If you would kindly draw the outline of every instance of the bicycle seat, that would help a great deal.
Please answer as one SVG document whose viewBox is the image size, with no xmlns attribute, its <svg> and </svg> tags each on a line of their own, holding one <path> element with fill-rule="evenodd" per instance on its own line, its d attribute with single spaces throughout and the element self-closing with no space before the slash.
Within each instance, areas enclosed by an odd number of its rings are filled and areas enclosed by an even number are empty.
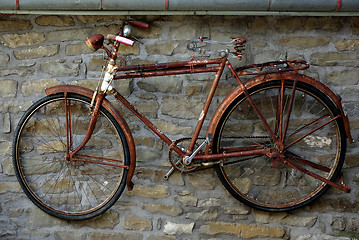
<svg viewBox="0 0 359 240">
<path fill-rule="evenodd" d="M 235 40 L 234 44 L 237 45 L 243 45 L 246 41 L 246 39 L 242 37 L 229 37 L 234 40 Z"/>
</svg>

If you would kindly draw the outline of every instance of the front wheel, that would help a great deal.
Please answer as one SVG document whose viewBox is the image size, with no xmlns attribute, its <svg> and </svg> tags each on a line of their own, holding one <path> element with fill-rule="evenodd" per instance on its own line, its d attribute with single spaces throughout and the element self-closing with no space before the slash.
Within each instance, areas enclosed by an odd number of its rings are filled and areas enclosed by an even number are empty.
<svg viewBox="0 0 359 240">
<path fill-rule="evenodd" d="M 274 154 L 258 155 L 224 159 L 222 164 L 216 166 L 218 177 L 230 194 L 240 201 L 250 206 L 261 210 L 274 211 L 286 211 L 295 209 L 305 205 L 318 198 L 328 189 L 329 185 L 298 170 L 294 165 L 304 168 L 330 181 L 334 180 L 340 171 L 344 161 L 346 146 L 346 140 L 342 118 L 338 117 L 340 113 L 329 97 L 311 85 L 298 81 L 288 125 L 286 133 L 285 128 L 293 81 L 284 79 L 265 82 L 249 89 L 249 93 L 258 109 L 263 115 L 276 137 L 283 140 L 285 146 Z M 213 136 L 213 153 L 221 153 L 235 151 L 247 151 L 259 149 L 276 149 L 277 145 L 272 138 L 254 110 L 246 96 L 242 93 L 230 104 L 221 116 Z"/>
<path fill-rule="evenodd" d="M 100 107 L 98 119 L 91 139 L 73 158 L 69 159 L 69 152 L 73 151 L 82 142 L 87 131 L 91 117 L 89 107 L 91 99 L 80 94 L 68 93 L 65 97 L 63 92 L 45 97 L 36 102 L 25 112 L 18 125 L 13 143 L 13 162 L 16 175 L 23 190 L 33 203 L 48 214 L 67 220 L 83 220 L 95 217 L 104 212 L 114 204 L 123 192 L 130 163 L 128 144 L 121 128 L 115 119 L 104 107 Z"/>
</svg>

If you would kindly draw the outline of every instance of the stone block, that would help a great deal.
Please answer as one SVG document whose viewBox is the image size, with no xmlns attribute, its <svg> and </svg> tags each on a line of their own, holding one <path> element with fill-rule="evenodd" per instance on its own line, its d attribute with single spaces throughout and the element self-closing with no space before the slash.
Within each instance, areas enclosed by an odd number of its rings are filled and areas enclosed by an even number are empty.
<svg viewBox="0 0 359 240">
<path fill-rule="evenodd" d="M 212 221 L 217 219 L 219 214 L 217 210 L 204 210 L 200 212 L 190 212 L 186 214 L 186 218 L 198 221 L 201 220 Z"/>
<path fill-rule="evenodd" d="M 158 54 L 167 56 L 171 56 L 176 48 L 177 48 L 179 44 L 175 42 L 154 42 L 156 43 L 146 45 L 146 49 L 147 53 L 152 54 Z"/>
<path fill-rule="evenodd" d="M 175 118 L 186 119 L 198 119 L 203 108 L 203 104 L 204 104 L 202 99 L 188 98 L 186 98 L 182 96 L 176 96 L 172 97 L 165 97 L 162 99 L 161 110 L 162 114 L 171 116 Z"/>
<path fill-rule="evenodd" d="M 221 206 L 221 200 L 218 198 L 211 198 L 207 199 L 201 200 L 198 202 L 198 207 L 217 207 Z"/>
<path fill-rule="evenodd" d="M 1 101 L 0 104 L 0 112 L 3 113 L 11 113 L 16 114 L 20 112 L 25 112 L 32 104 L 32 102 L 30 101 Z"/>
<path fill-rule="evenodd" d="M 4 133 L 10 133 L 11 131 L 11 124 L 10 115 L 9 113 L 5 113 L 4 115 L 3 113 L 3 117 L 2 130 Z"/>
<path fill-rule="evenodd" d="M 3 68 L 7 66 L 10 59 L 9 55 L 3 52 L 0 52 L 0 68 Z"/>
<path fill-rule="evenodd" d="M 0 238 L 2 238 L 7 239 L 5 238 L 11 239 L 12 237 L 10 236 L 16 236 L 18 228 L 18 225 L 14 221 L 7 219 L 5 220 L 1 219 L 0 222 Z"/>
<path fill-rule="evenodd" d="M 279 39 L 279 43 L 284 46 L 296 49 L 300 49 L 300 50 L 313 48 L 316 47 L 323 46 L 328 44 L 331 42 L 331 38 L 327 37 L 291 37 L 289 38 L 283 38 Z"/>
<path fill-rule="evenodd" d="M 157 118 L 157 113 L 159 108 L 159 104 L 155 101 L 147 100 L 149 101 L 138 101 L 133 103 L 134 106 L 143 114 L 147 117 Z"/>
<path fill-rule="evenodd" d="M 139 55 L 140 53 L 140 49 L 138 44 L 132 45 L 134 46 L 128 46 L 123 44 L 119 47 L 118 51 L 121 55 L 125 56 L 132 55 Z"/>
<path fill-rule="evenodd" d="M 83 28 L 79 29 L 59 30 L 58 30 L 46 33 L 46 40 L 50 42 L 57 42 L 72 41 L 79 40 L 84 41 L 91 33 L 92 29 L 90 28 Z"/>
<path fill-rule="evenodd" d="M 113 232 L 109 233 L 103 232 L 92 232 L 88 234 L 88 240 L 102 240 L 106 239 L 117 240 L 143 240 L 143 235 L 139 233 L 131 233 Z"/>
<path fill-rule="evenodd" d="M 105 15 L 79 15 L 75 17 L 77 18 L 77 20 L 84 24 L 93 23 L 113 22 L 115 22 L 126 19 L 126 17 L 121 15 L 111 15 L 113 16 Z"/>
<path fill-rule="evenodd" d="M 149 235 L 147 238 L 147 240 L 176 240 L 176 237 L 167 236 L 163 235 Z"/>
<path fill-rule="evenodd" d="M 50 57 L 58 54 L 59 52 L 59 45 L 51 45 L 49 46 L 41 46 L 37 48 L 31 49 L 29 49 L 15 50 L 14 53 L 15 58 L 19 60 L 32 59 L 39 58 Z"/>
<path fill-rule="evenodd" d="M 315 224 L 317 220 L 317 216 L 303 217 L 297 216 L 292 214 L 284 213 L 277 213 L 265 212 L 257 210 L 255 210 L 254 212 L 253 210 L 254 216 L 254 218 L 256 222 L 268 224 L 270 223 L 282 225 L 287 225 L 303 227 L 311 227 Z"/>
<path fill-rule="evenodd" d="M 13 166 L 12 159 L 11 157 L 7 157 L 3 160 L 2 167 L 3 171 L 5 175 L 11 176 L 15 176 L 14 168 Z"/>
<path fill-rule="evenodd" d="M 10 155 L 12 150 L 12 145 L 10 141 L 2 140 L 0 140 L 0 156 Z"/>
<path fill-rule="evenodd" d="M 21 91 L 23 95 L 23 96 L 27 97 L 28 96 L 43 96 L 45 95 L 44 90 L 47 88 L 61 84 L 60 83 L 60 82 L 54 78 L 50 78 L 52 79 L 43 79 L 31 81 L 24 82 L 21 87 Z"/>
<path fill-rule="evenodd" d="M 283 50 L 264 50 L 266 51 L 261 51 L 261 53 L 255 55 L 254 58 L 254 62 L 257 63 L 263 63 L 272 61 L 276 61 L 285 59 L 285 51 Z"/>
<path fill-rule="evenodd" d="M 349 85 L 354 85 L 358 84 L 359 80 L 359 71 L 351 70 L 344 69 L 344 70 L 337 71 L 332 73 L 328 74 L 327 78 L 327 82 L 332 85 L 338 86 Z"/>
<path fill-rule="evenodd" d="M 126 215 L 124 219 L 124 223 L 123 227 L 128 230 L 141 231 L 151 231 L 152 229 L 152 221 L 148 219 L 143 218 L 133 215 Z"/>
<path fill-rule="evenodd" d="M 90 56 L 88 67 L 88 70 L 91 71 L 96 71 L 100 72 L 102 71 L 102 67 L 106 64 L 106 62 L 103 57 L 104 56 L 100 56 L 94 55 L 96 56 Z"/>
<path fill-rule="evenodd" d="M 86 234 L 85 232 L 77 231 L 73 231 L 69 230 L 71 231 L 56 231 L 53 233 L 54 235 L 55 240 L 86 240 Z"/>
<path fill-rule="evenodd" d="M 27 32 L 29 33 L 21 34 L 3 34 L 2 37 L 3 43 L 5 47 L 11 48 L 15 48 L 31 46 L 37 45 L 44 42 L 45 40 L 45 36 L 43 33 L 33 32 Z"/>
<path fill-rule="evenodd" d="M 183 211 L 181 207 L 177 206 L 168 205 L 162 204 L 144 204 L 143 207 L 145 210 L 153 214 L 159 214 L 169 216 L 178 216 L 182 215 Z"/>
<path fill-rule="evenodd" d="M 358 18 L 351 18 L 350 20 L 350 24 L 353 34 L 359 34 L 359 23 Z"/>
<path fill-rule="evenodd" d="M 193 24 L 185 23 L 182 24 L 174 27 L 171 27 L 170 29 L 168 38 L 172 40 L 184 40 L 188 41 L 189 40 L 196 39 L 200 36 L 197 36 L 197 30 L 194 26 Z"/>
<path fill-rule="evenodd" d="M 183 126 L 167 121 L 160 119 L 151 119 L 151 120 L 154 124 L 156 126 L 163 132 L 166 134 L 180 135 L 185 136 L 189 136 L 192 134 L 193 134 L 194 129 L 193 127 L 189 127 Z"/>
<path fill-rule="evenodd" d="M 251 211 L 251 209 L 247 206 L 243 204 L 239 203 L 240 206 L 232 207 L 224 207 L 223 209 L 225 214 L 234 215 L 246 215 L 250 213 Z"/>
<path fill-rule="evenodd" d="M 342 40 L 335 43 L 335 47 L 340 51 L 358 51 L 359 49 L 359 40 L 353 39 L 349 39 L 351 40 Z"/>
<path fill-rule="evenodd" d="M 310 57 L 311 63 L 312 65 L 325 66 L 350 66 L 354 67 L 359 66 L 358 62 L 359 58 L 358 54 L 350 52 L 341 53 L 335 52 L 315 52 L 317 53 L 313 53 Z"/>
<path fill-rule="evenodd" d="M 147 198 L 160 199 L 169 197 L 170 195 L 169 187 L 161 185 L 151 186 L 139 185 L 135 185 L 133 190 L 127 193 L 129 195 L 135 195 L 143 198 Z"/>
<path fill-rule="evenodd" d="M 66 46 L 66 51 L 65 49 L 66 55 L 67 56 L 75 56 L 83 54 L 88 54 L 92 53 L 91 49 L 83 42 L 84 43 L 74 44 L 70 44 Z M 100 71 L 101 69 L 102 68 L 97 69 Z"/>
<path fill-rule="evenodd" d="M 111 209 L 109 210 L 97 217 L 86 221 L 79 221 L 71 222 L 76 228 L 80 228 L 87 227 L 95 229 L 112 229 L 117 225 L 119 224 L 120 220 L 120 214 L 116 211 L 115 211 Z"/>
<path fill-rule="evenodd" d="M 5 20 L 0 20 L 0 32 L 6 32 L 13 31 L 15 32 L 23 30 L 29 30 L 33 28 L 33 25 L 32 25 L 30 20 L 21 19 L 8 19 L 8 18 Z"/>
<path fill-rule="evenodd" d="M 43 15 L 45 16 L 40 16 L 35 19 L 35 23 L 41 26 L 54 26 L 59 27 L 74 26 L 75 24 L 75 23 L 74 19 L 70 16 L 54 16 L 56 15 L 51 16 Z"/>
<path fill-rule="evenodd" d="M 169 235 L 184 234 L 192 234 L 193 229 L 194 227 L 194 223 L 185 224 L 181 224 L 169 222 L 166 222 L 164 225 L 164 233 Z"/>
<path fill-rule="evenodd" d="M 182 196 L 180 195 L 173 196 L 175 200 L 180 202 L 184 207 L 189 206 L 197 206 L 198 198 L 195 197 L 188 194 Z"/>
<path fill-rule="evenodd" d="M 9 193 L 22 193 L 22 190 L 18 182 L 0 182 L 0 194 Z M 0 147 L 2 147 L 1 144 Z"/>
<path fill-rule="evenodd" d="M 243 238 L 247 239 L 252 238 L 283 238 L 286 232 L 284 227 L 276 227 L 260 225 L 238 224 L 234 223 L 220 222 L 208 222 L 208 223 L 200 227 L 200 233 L 211 235 L 224 234 L 228 235 L 232 235 Z"/>
<path fill-rule="evenodd" d="M 26 219 L 28 228 L 33 229 L 35 229 L 47 227 L 51 227 L 55 225 L 59 227 L 63 225 L 65 221 L 49 215 L 33 205 L 33 207 L 26 210 Z"/>
<path fill-rule="evenodd" d="M 216 179 L 213 175 L 197 174 L 188 174 L 187 177 L 187 182 L 188 182 L 197 189 L 202 190 L 213 190 L 218 184 L 218 183 Z"/>
<path fill-rule="evenodd" d="M 183 83 L 183 79 L 179 76 L 174 77 L 170 77 L 166 76 L 168 77 L 163 77 L 143 78 L 138 80 L 137 83 L 138 87 L 144 90 L 151 92 L 173 93 L 180 93 L 182 89 Z"/>
<path fill-rule="evenodd" d="M 79 75 L 79 71 L 80 65 L 77 63 L 69 63 L 64 60 L 55 60 L 53 61 L 48 61 L 40 64 L 40 69 L 41 71 L 49 74 L 54 77 L 74 76 L 78 76 Z"/>
<path fill-rule="evenodd" d="M 300 240 L 319 240 L 351 240 L 354 238 L 344 237 L 333 236 L 326 234 L 304 234 L 302 235 L 297 235 L 296 234 L 295 239 Z"/>
<path fill-rule="evenodd" d="M 353 154 L 347 153 L 346 157 L 345 158 L 345 165 L 351 168 L 352 167 L 358 167 L 359 165 L 359 156 L 357 154 Z"/>
<path fill-rule="evenodd" d="M 3 98 L 8 98 L 15 97 L 17 93 L 17 81 L 13 80 L 1 80 L 0 83 L 0 97 Z"/>
</svg>

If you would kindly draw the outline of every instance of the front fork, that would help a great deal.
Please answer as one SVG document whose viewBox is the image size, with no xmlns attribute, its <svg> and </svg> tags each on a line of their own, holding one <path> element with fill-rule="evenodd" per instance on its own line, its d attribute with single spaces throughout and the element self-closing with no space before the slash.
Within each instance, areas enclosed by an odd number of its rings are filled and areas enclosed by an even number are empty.
<svg viewBox="0 0 359 240">
<path fill-rule="evenodd" d="M 87 132 L 85 137 L 82 143 L 73 151 L 69 154 L 69 158 L 72 159 L 76 153 L 78 153 L 88 142 L 90 140 L 96 125 L 97 119 L 99 115 L 99 110 L 101 106 L 106 94 L 104 92 L 100 91 L 97 95 L 96 93 L 97 96 L 93 96 L 97 99 L 95 106 L 92 111 L 91 115 L 92 115 Z M 71 138 L 71 132 L 67 134 L 68 141 L 69 143 L 69 138 Z M 67 132 L 69 132 L 69 128 L 68 127 Z"/>
<path fill-rule="evenodd" d="M 69 153 L 69 148 L 66 152 L 71 160 L 75 155 L 77 153 L 84 147 L 91 138 L 96 124 L 99 113 L 100 106 L 101 106 L 104 99 L 107 91 L 111 91 L 113 89 L 112 84 L 113 79 L 113 75 L 116 67 L 114 59 L 110 59 L 107 65 L 105 75 L 101 83 L 102 73 L 100 79 L 99 84 L 93 95 L 92 100 L 90 106 L 91 115 L 92 115 L 86 135 L 83 141 L 73 152 Z M 71 133 L 71 124 L 70 127 L 67 127 L 67 143 L 72 142 Z M 96 103 L 94 107 L 93 105 L 96 99 Z M 66 96 L 65 100 L 66 102 Z M 67 107 L 67 102 L 66 105 Z"/>
</svg>

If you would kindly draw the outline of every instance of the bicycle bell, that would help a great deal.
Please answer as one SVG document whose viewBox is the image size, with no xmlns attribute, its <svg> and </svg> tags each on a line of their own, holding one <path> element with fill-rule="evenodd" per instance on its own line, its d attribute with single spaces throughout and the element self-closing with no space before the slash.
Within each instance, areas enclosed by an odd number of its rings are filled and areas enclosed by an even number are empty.
<svg viewBox="0 0 359 240">
<path fill-rule="evenodd" d="M 123 36 L 126 37 L 130 37 L 132 33 L 132 27 L 129 25 L 125 25 L 123 28 Z"/>
</svg>

